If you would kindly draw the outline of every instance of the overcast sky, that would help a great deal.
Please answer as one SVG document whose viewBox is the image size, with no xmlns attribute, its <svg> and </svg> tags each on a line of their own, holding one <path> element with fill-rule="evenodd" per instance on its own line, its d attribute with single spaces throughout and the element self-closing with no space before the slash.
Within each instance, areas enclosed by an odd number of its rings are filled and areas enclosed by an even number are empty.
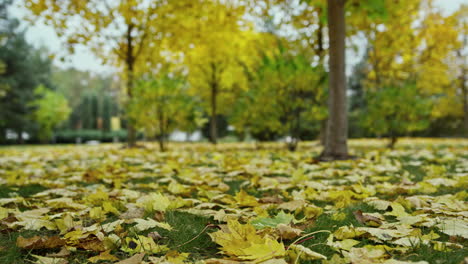
<svg viewBox="0 0 468 264">
<path fill-rule="evenodd" d="M 26 39 L 36 47 L 45 46 L 52 52 L 58 55 L 54 62 L 57 66 L 64 67 L 68 67 L 72 66 L 78 69 L 102 73 L 106 73 L 112 72 L 112 69 L 106 66 L 101 65 L 100 61 L 85 47 L 77 47 L 75 54 L 70 56 L 61 45 L 61 42 L 55 33 L 52 27 L 44 25 L 43 23 L 38 22 L 34 25 L 27 25 L 26 23 L 22 24 L 29 27 L 26 34 Z M 467 3 L 467 0 L 435 0 L 436 5 L 443 9 L 445 13 L 450 13 L 458 9 L 462 3 Z M 20 19 L 25 13 L 25 8 L 18 3 L 10 10 L 12 15 Z M 349 58 L 348 63 L 353 64 L 357 62 L 359 58 Z M 61 55 L 67 57 L 66 61 L 62 62 L 58 59 Z"/>
</svg>

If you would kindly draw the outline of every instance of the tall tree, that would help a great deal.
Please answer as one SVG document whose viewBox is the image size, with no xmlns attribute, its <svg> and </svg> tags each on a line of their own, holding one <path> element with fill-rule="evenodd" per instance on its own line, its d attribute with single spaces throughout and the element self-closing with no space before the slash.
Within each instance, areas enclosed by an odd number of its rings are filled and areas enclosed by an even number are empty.
<svg viewBox="0 0 468 264">
<path fill-rule="evenodd" d="M 59 35 L 66 39 L 70 51 L 73 52 L 75 44 L 85 44 L 89 47 L 106 62 L 110 61 L 115 65 L 122 67 L 126 81 L 127 95 L 130 102 L 133 97 L 135 74 L 140 64 L 145 61 L 144 56 L 150 49 L 158 49 L 161 42 L 170 40 L 177 42 L 181 36 L 176 33 L 192 32 L 186 28 L 193 25 L 189 18 L 181 18 L 185 15 L 189 16 L 190 10 L 200 7 L 194 1 L 184 0 L 171 1 L 137 0 L 104 1 L 100 0 L 79 1 L 69 0 L 62 1 L 48 0 L 26 0 L 26 6 L 35 17 L 42 17 L 48 23 L 52 24 Z M 133 147 L 136 143 L 136 136 L 133 119 L 128 115 L 128 146 Z"/>
<path fill-rule="evenodd" d="M 2 30 L 5 37 L 4 41 L 0 43 L 0 61 L 4 61 L 4 72 L 0 76 L 0 87 L 4 88 L 3 96 L 0 96 L 0 111 L 2 114 L 2 119 L 0 119 L 0 140 L 4 139 L 5 133 L 7 129 L 15 131 L 18 136 L 19 143 L 23 143 L 23 133 L 28 132 L 31 136 L 35 131 L 35 125 L 30 116 L 35 107 L 30 104 L 36 97 L 33 91 L 39 84 L 50 85 L 50 60 L 45 50 L 41 49 L 37 50 L 27 43 L 25 39 L 24 32 L 18 30 L 18 22 L 15 20 L 9 20 L 6 24 L 6 28 Z"/>
<path fill-rule="evenodd" d="M 287 148 L 292 151 L 296 149 L 302 133 L 306 125 L 322 120 L 326 114 L 324 104 L 326 92 L 322 87 L 326 82 L 326 78 L 322 64 L 314 67 L 310 63 L 311 59 L 300 52 L 302 48 L 295 43 L 289 43 L 284 39 L 278 37 L 273 46 L 269 46 L 269 54 L 262 55 L 262 62 L 254 70 L 252 83 L 250 88 L 241 94 L 242 99 L 234 107 L 234 114 L 230 119 L 237 131 L 249 130 L 253 135 L 257 135 L 266 139 L 274 139 L 267 137 L 274 135 L 288 137 Z"/>
<path fill-rule="evenodd" d="M 166 150 L 166 142 L 171 132 L 173 131 L 186 115 L 184 112 L 187 102 L 185 99 L 186 95 L 186 86 L 184 81 L 177 77 L 166 74 L 162 74 L 156 78 L 149 78 L 138 80 L 135 91 L 136 97 L 132 100 L 130 108 L 130 113 L 132 117 L 136 121 L 137 127 L 143 129 L 147 136 L 154 137 L 158 140 L 161 152 Z"/>
<path fill-rule="evenodd" d="M 187 52 L 187 63 L 189 67 L 189 73 L 188 78 L 194 93 L 200 95 L 204 100 L 206 110 L 210 117 L 210 141 L 215 145 L 218 139 L 217 130 L 217 120 L 219 115 L 227 110 L 223 106 L 231 104 L 235 97 L 235 90 L 243 89 L 247 89 L 247 81 L 242 66 L 249 65 L 248 46 L 247 44 L 252 37 L 251 32 L 240 27 L 239 22 L 244 14 L 243 8 L 232 4 L 228 5 L 215 2 L 206 5 L 205 10 L 201 15 L 204 22 L 200 24 L 198 31 L 200 37 L 195 42 L 192 49 Z"/>
<path fill-rule="evenodd" d="M 330 46 L 329 51 L 329 116 L 327 124 L 325 147 L 321 155 L 321 159 L 325 160 L 348 159 L 347 137 L 348 129 L 347 114 L 346 91 L 345 60 L 345 32 L 346 28 L 345 19 L 345 0 L 328 0 L 328 17 L 329 39 Z"/>
<path fill-rule="evenodd" d="M 32 115 L 34 119 L 39 125 L 39 130 L 38 137 L 42 142 L 46 142 L 51 139 L 53 134 L 53 130 L 57 128 L 60 124 L 67 120 L 71 112 L 71 110 L 65 97 L 61 94 L 53 91 L 49 89 L 42 85 L 40 85 L 33 91 L 38 98 L 32 102 L 35 109 Z"/>
<path fill-rule="evenodd" d="M 432 5 L 432 1 L 396 1 L 389 0 L 383 1 L 390 16 L 401 18 L 397 20 L 387 19 L 388 20 L 377 19 L 364 23 L 362 30 L 370 45 L 367 61 L 367 72 L 364 84 L 369 98 L 375 98 L 371 101 L 372 109 L 371 114 L 366 117 L 368 127 L 375 131 L 385 132 L 391 139 L 392 146 L 396 141 L 396 137 L 410 132 L 425 129 L 430 118 L 435 119 L 450 115 L 461 115 L 462 103 L 458 82 L 459 74 L 463 68 L 460 64 L 455 68 L 449 67 L 458 63 L 456 52 L 461 47 L 456 25 L 456 14 L 444 16 Z M 379 109 L 382 121 L 386 116 L 388 121 L 386 125 L 379 124 L 376 113 Z M 410 109 L 401 108 L 402 102 L 413 105 Z M 399 120 L 400 127 L 390 124 Z M 432 108 L 431 116 L 427 115 L 427 110 Z M 380 100 L 381 107 L 375 107 L 379 103 L 374 100 Z M 431 99 L 432 105 L 426 101 Z"/>
</svg>

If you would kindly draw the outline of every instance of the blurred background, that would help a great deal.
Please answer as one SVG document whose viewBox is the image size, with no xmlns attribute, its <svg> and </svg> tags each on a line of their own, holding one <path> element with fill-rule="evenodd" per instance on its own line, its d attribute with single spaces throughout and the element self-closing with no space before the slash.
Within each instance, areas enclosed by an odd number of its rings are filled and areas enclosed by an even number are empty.
<svg viewBox="0 0 468 264">
<path fill-rule="evenodd" d="M 323 140 L 328 116 L 329 49 L 327 1 L 321 0 L 250 0 L 65 0 L 0 0 L 0 144 L 125 142 L 130 139 L 159 141 L 162 150 L 166 141 L 286 141 L 293 150 L 299 141 Z M 346 67 L 349 131 L 350 138 L 387 137 L 392 141 L 401 136 L 435 137 L 462 137 L 468 135 L 468 91 L 467 84 L 468 42 L 468 6 L 464 0 L 347 0 L 346 5 Z"/>
</svg>

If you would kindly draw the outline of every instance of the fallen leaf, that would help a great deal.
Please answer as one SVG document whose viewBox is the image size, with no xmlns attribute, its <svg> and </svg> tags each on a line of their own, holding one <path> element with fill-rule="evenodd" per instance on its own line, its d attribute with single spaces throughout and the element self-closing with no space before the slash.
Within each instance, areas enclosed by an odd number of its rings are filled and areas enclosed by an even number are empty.
<svg viewBox="0 0 468 264">
<path fill-rule="evenodd" d="M 271 227 L 273 228 L 280 224 L 289 224 L 294 218 L 295 217 L 291 214 L 287 214 L 282 211 L 281 210 L 274 218 L 264 217 L 255 219 L 251 221 L 251 224 L 257 229 L 262 229 L 267 227 Z"/>
<path fill-rule="evenodd" d="M 115 263 L 116 264 L 138 264 L 142 263 L 144 256 L 145 258 L 145 253 L 139 253 L 129 258 Z"/>
<path fill-rule="evenodd" d="M 353 214 L 358 221 L 359 223 L 370 226 L 378 226 L 382 225 L 382 220 L 374 216 L 366 214 L 364 215 L 361 210 L 356 210 L 358 211 L 354 211 Z"/>
<path fill-rule="evenodd" d="M 111 253 L 110 255 L 110 250 L 109 250 L 102 252 L 98 255 L 90 258 L 87 260 L 93 263 L 95 263 L 99 261 L 118 261 L 119 259 L 113 255 Z"/>
<path fill-rule="evenodd" d="M 67 243 L 59 237 L 58 236 L 48 237 L 44 237 L 36 236 L 29 238 L 25 238 L 21 236 L 20 235 L 17 239 L 16 244 L 18 247 L 26 249 L 49 249 L 56 248 L 64 246 Z"/>
<path fill-rule="evenodd" d="M 222 230 L 209 234 L 213 240 L 215 242 L 221 245 L 224 253 L 245 260 L 258 260 L 265 261 L 272 258 L 285 256 L 284 244 L 265 236 L 257 235 L 254 227 L 250 224 L 243 225 L 235 220 L 229 220 L 227 226 L 227 231 Z"/>
<path fill-rule="evenodd" d="M 281 237 L 281 238 L 289 240 L 292 239 L 296 238 L 301 235 L 302 231 L 301 229 L 294 228 L 288 225 L 282 224 L 278 224 L 277 226 L 277 230 L 278 230 Z"/>
</svg>

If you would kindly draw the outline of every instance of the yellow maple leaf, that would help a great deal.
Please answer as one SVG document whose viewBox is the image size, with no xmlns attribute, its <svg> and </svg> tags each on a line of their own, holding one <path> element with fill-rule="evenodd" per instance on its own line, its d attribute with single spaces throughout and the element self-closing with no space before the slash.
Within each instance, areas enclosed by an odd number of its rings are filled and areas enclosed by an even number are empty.
<svg viewBox="0 0 468 264">
<path fill-rule="evenodd" d="M 262 243 L 253 243 L 250 247 L 243 249 L 244 255 L 239 256 L 239 258 L 247 260 L 255 260 L 255 262 L 262 262 L 275 257 L 281 257 L 285 255 L 285 249 L 283 243 L 280 243 L 275 240 L 271 239 L 267 237 Z"/>
<path fill-rule="evenodd" d="M 168 197 L 160 193 L 151 193 L 151 194 L 144 196 L 140 198 L 136 201 L 137 206 L 144 208 L 147 212 L 158 211 L 164 211 L 168 208 L 171 203 L 171 202 Z"/>
<path fill-rule="evenodd" d="M 228 220 L 227 232 L 221 230 L 210 234 L 213 240 L 218 244 L 222 246 L 222 251 L 228 255 L 233 256 L 239 259 L 248 260 L 255 260 L 255 262 L 261 262 L 276 257 L 280 257 L 285 255 L 285 251 L 283 243 L 280 243 L 266 236 L 257 235 L 254 227 L 249 224 L 242 225 L 236 220 Z"/>
<path fill-rule="evenodd" d="M 239 206 L 257 206 L 258 204 L 257 200 L 255 197 L 248 194 L 243 190 L 241 190 L 236 194 L 235 199 L 236 201 Z"/>
</svg>

